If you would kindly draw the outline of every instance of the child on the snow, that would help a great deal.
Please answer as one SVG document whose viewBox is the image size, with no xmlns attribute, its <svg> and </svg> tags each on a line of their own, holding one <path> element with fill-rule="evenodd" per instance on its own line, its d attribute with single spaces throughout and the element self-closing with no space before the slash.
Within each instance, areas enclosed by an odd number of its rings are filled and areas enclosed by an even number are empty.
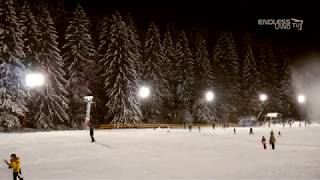
<svg viewBox="0 0 320 180">
<path fill-rule="evenodd" d="M 266 138 L 263 136 L 262 135 L 262 140 L 261 141 L 263 145 L 263 147 L 266 151 Z"/>
<path fill-rule="evenodd" d="M 189 132 L 192 132 L 192 127 L 193 126 L 189 125 Z"/>
<path fill-rule="evenodd" d="M 273 134 L 271 137 L 270 135 L 269 143 L 271 144 L 273 151 L 275 148 L 276 139 Z"/>
<path fill-rule="evenodd" d="M 281 135 L 281 132 L 279 130 L 278 132 L 278 137 L 282 136 Z"/>
<path fill-rule="evenodd" d="M 201 126 L 198 126 L 199 133 L 201 130 Z"/>
<path fill-rule="evenodd" d="M 23 180 L 22 174 L 21 171 L 21 165 L 19 157 L 16 156 L 16 154 L 11 154 L 10 164 L 6 159 L 5 162 L 8 166 L 8 168 L 12 169 L 13 171 L 13 180 L 17 180 L 17 176 L 19 179 L 19 180 Z"/>
<path fill-rule="evenodd" d="M 236 129 L 234 127 L 233 133 L 234 131 L 234 136 L 236 133 Z"/>
</svg>

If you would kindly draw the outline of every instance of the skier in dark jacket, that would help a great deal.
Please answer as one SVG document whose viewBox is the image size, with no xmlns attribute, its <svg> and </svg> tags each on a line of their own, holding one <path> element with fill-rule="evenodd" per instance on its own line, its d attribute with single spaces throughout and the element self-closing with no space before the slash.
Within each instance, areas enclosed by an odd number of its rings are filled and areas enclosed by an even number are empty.
<svg viewBox="0 0 320 180">
<path fill-rule="evenodd" d="M 94 142 L 95 142 L 94 135 L 94 130 L 92 126 L 90 126 L 90 133 L 91 141 Z"/>
<path fill-rule="evenodd" d="M 254 129 L 250 128 L 249 133 L 249 135 L 253 135 L 254 133 L 253 134 L 253 130 Z"/>
<path fill-rule="evenodd" d="M 234 128 L 233 131 L 234 135 L 236 135 L 236 128 Z"/>
<path fill-rule="evenodd" d="M 263 145 L 263 147 L 266 151 L 266 138 L 263 136 L 262 135 L 262 140 L 261 141 Z"/>
</svg>

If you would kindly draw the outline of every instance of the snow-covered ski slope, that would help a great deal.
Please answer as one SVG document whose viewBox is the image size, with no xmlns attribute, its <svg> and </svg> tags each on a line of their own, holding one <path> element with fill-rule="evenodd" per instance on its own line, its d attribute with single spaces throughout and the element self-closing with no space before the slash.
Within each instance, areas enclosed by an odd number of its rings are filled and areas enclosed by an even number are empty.
<svg viewBox="0 0 320 180">
<path fill-rule="evenodd" d="M 201 133 L 196 126 L 191 133 L 183 129 L 171 129 L 169 134 L 166 129 L 141 129 L 95 130 L 96 143 L 91 143 L 88 130 L 21 133 L 0 133 L 0 157 L 8 159 L 11 153 L 16 153 L 21 159 L 23 172 L 26 180 L 61 180 L 86 179 L 90 180 L 103 179 L 320 179 L 320 126 L 316 124 L 306 127 L 298 127 L 297 122 L 291 129 L 287 124 L 285 128 L 280 125 L 269 127 L 254 127 L 254 135 L 249 135 L 249 128 L 237 128 L 237 134 L 233 136 L 233 128 L 201 129 Z M 271 151 L 269 144 L 267 150 L 263 150 L 261 143 L 261 138 L 264 134 L 268 140 L 271 128 L 275 132 L 277 140 L 276 149 Z M 0 180 L 8 180 L 12 178 L 12 173 L 5 164 L 0 163 Z M 278 137 L 278 130 L 281 130 L 282 137 Z"/>
</svg>

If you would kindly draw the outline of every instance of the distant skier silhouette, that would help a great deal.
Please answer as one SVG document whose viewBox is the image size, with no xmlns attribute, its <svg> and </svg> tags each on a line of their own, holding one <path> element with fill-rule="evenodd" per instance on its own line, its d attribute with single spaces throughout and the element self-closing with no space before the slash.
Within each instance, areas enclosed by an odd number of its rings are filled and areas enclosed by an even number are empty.
<svg viewBox="0 0 320 180">
<path fill-rule="evenodd" d="M 253 130 L 254 129 L 250 128 L 249 133 L 249 135 L 254 135 Z"/>
<path fill-rule="evenodd" d="M 262 140 L 261 141 L 263 145 L 263 147 L 266 151 L 266 138 L 263 136 L 262 135 Z"/>
<path fill-rule="evenodd" d="M 90 132 L 91 142 L 95 142 L 94 135 L 94 130 L 92 126 L 90 126 Z"/>
</svg>

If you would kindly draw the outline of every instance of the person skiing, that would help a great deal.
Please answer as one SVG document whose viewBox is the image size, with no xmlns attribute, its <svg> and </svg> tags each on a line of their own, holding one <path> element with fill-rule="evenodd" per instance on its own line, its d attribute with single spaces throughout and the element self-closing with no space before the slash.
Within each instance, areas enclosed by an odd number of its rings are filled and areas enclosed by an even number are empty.
<svg viewBox="0 0 320 180">
<path fill-rule="evenodd" d="M 11 154 L 10 159 L 10 163 L 6 160 L 5 159 L 5 163 L 9 166 L 7 167 L 13 170 L 13 180 L 17 180 L 18 177 L 20 179 L 18 180 L 23 180 L 21 169 L 21 167 L 20 158 L 15 155 L 17 154 Z"/>
<path fill-rule="evenodd" d="M 254 133 L 253 134 L 253 130 L 254 129 L 250 128 L 249 133 L 249 135 L 253 135 Z"/>
<path fill-rule="evenodd" d="M 213 122 L 212 127 L 214 130 L 215 128 L 215 124 Z"/>
<path fill-rule="evenodd" d="M 278 137 L 282 136 L 281 135 L 281 132 L 279 130 L 278 132 Z"/>
<path fill-rule="evenodd" d="M 263 145 L 263 147 L 266 151 L 266 138 L 263 136 L 262 135 L 262 140 L 261 141 Z"/>
<path fill-rule="evenodd" d="M 233 134 L 236 135 L 236 128 L 233 129 Z"/>
<path fill-rule="evenodd" d="M 270 135 L 269 143 L 271 144 L 273 151 L 275 148 L 276 139 L 273 134 L 271 137 Z"/>
<path fill-rule="evenodd" d="M 198 126 L 199 133 L 201 130 L 201 126 Z"/>
<path fill-rule="evenodd" d="M 192 125 L 189 125 L 189 132 L 192 132 Z"/>
<path fill-rule="evenodd" d="M 94 142 L 95 142 L 94 135 L 94 130 L 92 126 L 90 126 L 90 133 L 91 141 Z"/>
</svg>

